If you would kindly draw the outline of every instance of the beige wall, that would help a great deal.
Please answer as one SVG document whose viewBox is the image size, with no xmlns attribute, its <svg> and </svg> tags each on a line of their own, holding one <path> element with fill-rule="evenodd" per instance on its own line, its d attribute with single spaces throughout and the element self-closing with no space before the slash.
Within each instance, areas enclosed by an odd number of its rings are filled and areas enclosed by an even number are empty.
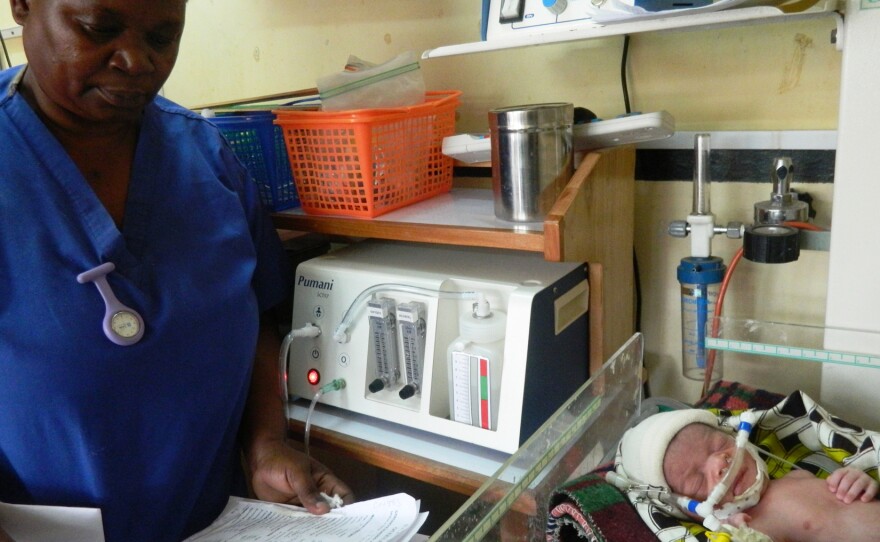
<svg viewBox="0 0 880 542">
<path fill-rule="evenodd" d="M 264 95 L 314 86 L 317 77 L 339 71 L 350 53 L 379 63 L 405 50 L 415 51 L 478 40 L 479 12 L 473 0 L 412 1 L 406 0 L 335 1 L 271 0 L 244 2 L 189 0 L 187 31 L 176 71 L 166 86 L 166 95 L 188 106 Z M 675 116 L 679 130 L 759 130 L 836 129 L 841 55 L 829 42 L 834 20 L 828 18 L 721 29 L 633 35 L 630 42 L 629 89 L 633 110 L 667 110 Z M 623 38 L 613 38 L 426 60 L 420 63 L 430 89 L 456 88 L 464 92 L 457 129 L 461 132 L 487 130 L 486 112 L 493 107 L 547 101 L 571 101 L 607 118 L 624 112 L 619 73 Z M 699 383 L 683 379 L 680 371 L 679 306 L 675 270 L 679 260 L 688 254 L 689 242 L 666 235 L 668 221 L 684 218 L 690 209 L 691 184 L 684 182 L 637 182 L 635 227 L 643 290 L 643 325 L 652 392 L 694 402 L 699 392 Z M 725 306 L 725 315 L 812 324 L 823 323 L 828 259 L 826 253 L 805 253 L 798 262 L 775 267 L 742 262 L 735 274 Z M 781 391 L 799 388 L 818 394 L 819 366 L 792 367 L 747 359 L 735 361 L 727 355 L 725 377 Z M 769 199 L 769 185 L 745 182 L 713 184 L 712 204 L 719 221 L 750 221 L 754 202 Z M 820 222 L 830 224 L 831 185 L 797 187 L 816 196 Z M 738 246 L 732 240 L 716 239 L 713 251 L 728 262 Z"/>
<path fill-rule="evenodd" d="M 419 51 L 436 46 L 475 41 L 479 38 L 479 12 L 473 0 L 327 0 L 253 0 L 249 2 L 189 0 L 188 25 L 178 65 L 166 87 L 167 95 L 188 106 L 312 87 L 317 77 L 340 70 L 350 53 L 379 63 L 405 50 Z M 633 35 L 630 50 L 630 95 L 634 109 L 647 111 L 666 109 L 676 117 L 679 130 L 761 129 L 836 129 L 840 55 L 829 42 L 834 19 L 826 17 L 811 21 L 757 25 L 723 29 Z M 624 112 L 619 75 L 622 37 L 427 60 L 421 66 L 430 88 L 456 88 L 465 92 L 460 124 L 462 131 L 486 128 L 486 110 L 498 106 L 552 100 L 566 100 L 592 109 L 606 118 Z"/>
<path fill-rule="evenodd" d="M 165 95 L 187 106 L 259 96 L 314 86 L 316 78 L 340 70 L 350 53 L 379 63 L 405 50 L 421 51 L 436 46 L 475 41 L 479 34 L 479 3 L 472 0 L 248 0 L 189 0 L 187 28 L 177 68 L 165 87 Z M 633 110 L 667 110 L 675 116 L 678 130 L 761 130 L 836 129 L 841 55 L 829 42 L 834 20 L 827 18 L 721 29 L 633 35 L 630 46 L 629 89 Z M 486 112 L 492 107 L 547 101 L 568 101 L 588 107 L 604 118 L 624 112 L 619 75 L 623 38 L 613 38 L 429 60 L 420 63 L 430 89 L 454 88 L 463 91 L 458 131 L 486 130 Z M 675 267 L 689 249 L 689 242 L 665 235 L 668 221 L 685 217 L 690 207 L 691 185 L 685 182 L 637 182 L 635 227 L 644 298 L 643 327 L 653 393 L 694 401 L 700 386 L 680 376 L 679 310 Z M 815 324 L 823 323 L 828 253 L 807 253 L 797 263 L 775 266 L 742 263 L 735 274 L 725 306 L 726 315 Z M 775 367 L 750 360 L 732 363 L 728 356 L 725 377 L 785 391 L 798 387 L 815 393 L 819 383 L 818 368 Z M 753 202 L 769 198 L 769 184 L 717 183 L 712 187 L 712 208 L 719 221 L 750 220 Z M 831 185 L 801 187 L 816 196 L 820 223 L 830 224 Z M 737 246 L 732 240 L 715 239 L 714 252 L 729 262 Z"/>
<path fill-rule="evenodd" d="M 25 60 L 20 39 L 10 39 L 5 41 L 12 65 L 17 65 L 24 62 Z M 13 19 L 7 3 L 0 8 L 0 29 L 5 29 L 13 27 L 17 24 Z M 6 67 L 5 57 L 0 65 Z"/>
</svg>

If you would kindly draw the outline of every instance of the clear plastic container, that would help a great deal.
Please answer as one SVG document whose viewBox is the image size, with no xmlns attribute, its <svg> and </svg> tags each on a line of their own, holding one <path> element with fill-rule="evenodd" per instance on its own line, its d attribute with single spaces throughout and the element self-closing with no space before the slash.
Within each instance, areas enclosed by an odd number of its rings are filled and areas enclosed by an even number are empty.
<svg viewBox="0 0 880 542">
<path fill-rule="evenodd" d="M 712 374 L 710 381 L 720 380 L 722 374 L 722 357 L 718 351 L 709 351 L 705 345 L 705 338 L 712 333 L 711 326 L 720 287 L 726 268 L 721 259 L 716 257 L 689 257 L 682 260 L 678 268 L 678 278 L 681 288 L 682 372 L 685 377 L 693 380 L 704 381 L 707 367 L 712 365 Z"/>
<path fill-rule="evenodd" d="M 451 419 L 457 422 L 464 423 L 490 430 L 496 430 L 498 413 L 506 327 L 506 313 L 494 309 L 486 315 L 480 315 L 476 310 L 472 313 L 462 314 L 459 319 L 459 336 L 450 345 L 447 352 Z"/>
</svg>

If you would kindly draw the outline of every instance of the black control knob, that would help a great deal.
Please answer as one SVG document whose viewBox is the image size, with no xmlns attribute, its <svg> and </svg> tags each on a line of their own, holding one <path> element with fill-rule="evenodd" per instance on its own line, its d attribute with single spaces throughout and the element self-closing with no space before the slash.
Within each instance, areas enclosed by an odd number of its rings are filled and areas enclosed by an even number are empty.
<svg viewBox="0 0 880 542">
<path fill-rule="evenodd" d="M 399 395 L 401 399 L 408 399 L 414 395 L 416 391 L 415 386 L 407 384 L 399 391 Z"/>
<path fill-rule="evenodd" d="M 385 385 L 382 379 L 378 378 L 369 384 L 368 388 L 371 393 L 375 393 L 384 389 Z"/>
</svg>

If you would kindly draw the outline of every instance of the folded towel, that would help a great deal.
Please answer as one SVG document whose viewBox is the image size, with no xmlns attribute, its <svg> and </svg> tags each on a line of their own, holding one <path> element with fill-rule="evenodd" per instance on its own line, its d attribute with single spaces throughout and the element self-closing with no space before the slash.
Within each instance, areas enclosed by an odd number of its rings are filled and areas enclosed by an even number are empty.
<svg viewBox="0 0 880 542">
<path fill-rule="evenodd" d="M 548 521 L 546 537 L 547 542 L 587 541 L 592 542 L 656 542 L 657 538 L 644 523 L 624 494 L 598 474 L 589 474 L 564 484 L 550 496 Z"/>
</svg>

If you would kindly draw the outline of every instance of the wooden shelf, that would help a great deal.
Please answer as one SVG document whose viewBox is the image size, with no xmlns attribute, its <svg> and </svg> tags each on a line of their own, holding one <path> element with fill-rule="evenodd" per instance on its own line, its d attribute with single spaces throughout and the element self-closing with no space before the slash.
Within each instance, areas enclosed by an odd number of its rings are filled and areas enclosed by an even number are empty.
<svg viewBox="0 0 880 542">
<path fill-rule="evenodd" d="M 272 217 L 277 228 L 326 234 L 338 238 L 373 238 L 439 244 L 507 249 L 542 253 L 547 261 L 576 261 L 589 263 L 591 327 L 590 347 L 591 371 L 596 371 L 609 356 L 632 335 L 634 285 L 632 269 L 635 151 L 628 146 L 588 153 L 543 222 L 526 224 L 506 222 L 495 218 L 491 190 L 455 188 L 449 193 L 394 211 L 373 219 L 309 215 L 298 209 L 276 212 Z"/>
<path fill-rule="evenodd" d="M 606 233 L 611 234 L 621 219 L 614 213 L 620 205 L 627 205 L 626 194 L 633 179 L 634 150 L 630 147 L 591 152 L 584 159 L 543 223 L 513 223 L 494 218 L 492 191 L 483 189 L 455 188 L 450 192 L 371 219 L 306 214 L 300 209 L 282 211 L 272 214 L 277 228 L 313 232 L 345 237 L 372 238 L 455 245 L 499 248 L 540 252 L 550 261 L 581 259 L 565 247 L 579 236 L 607 239 Z M 592 250 L 594 257 L 598 248 L 594 246 Z M 613 199 L 624 199 L 617 204 Z M 584 260 L 596 261 L 595 257 Z"/>
<path fill-rule="evenodd" d="M 331 453 L 364 464 L 371 465 L 463 495 L 471 495 L 484 483 L 488 476 L 457 467 L 440 461 L 431 460 L 399 449 L 392 445 L 382 445 L 339 432 L 314 426 L 310 427 L 310 441 L 315 450 L 319 450 L 318 455 Z M 290 434 L 294 436 L 293 442 L 301 442 L 304 437 L 304 422 L 292 418 L 289 422 Z"/>
<path fill-rule="evenodd" d="M 540 252 L 544 251 L 543 223 L 516 226 L 494 218 L 492 194 L 488 189 L 454 188 L 451 192 L 408 206 L 373 219 L 366 219 L 307 215 L 298 209 L 280 212 L 273 216 L 277 227 L 308 231 L 346 237 L 371 238 L 456 245 L 490 247 Z"/>
</svg>

